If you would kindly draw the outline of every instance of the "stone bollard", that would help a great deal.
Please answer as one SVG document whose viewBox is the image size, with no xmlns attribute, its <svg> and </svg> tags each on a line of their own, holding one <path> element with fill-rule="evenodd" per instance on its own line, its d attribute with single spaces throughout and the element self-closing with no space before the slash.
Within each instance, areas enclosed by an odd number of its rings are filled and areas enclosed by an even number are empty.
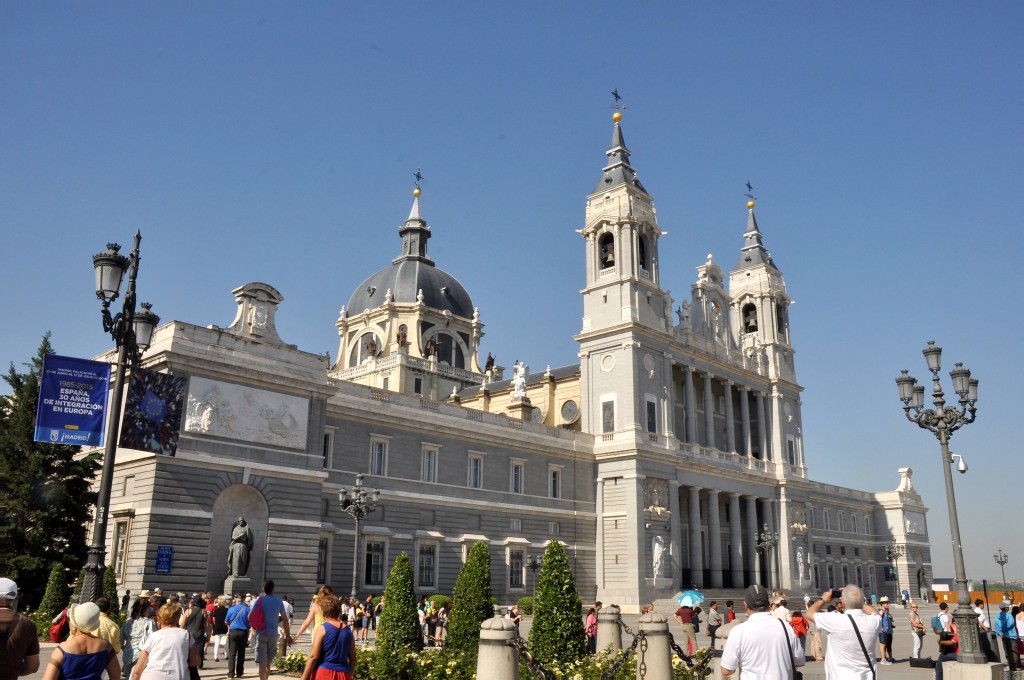
<svg viewBox="0 0 1024 680">
<path fill-rule="evenodd" d="M 637 680 L 672 680 L 672 653 L 669 641 L 668 623 L 664 617 L 656 611 L 652 611 L 641 617 L 638 626 L 638 634 L 642 633 L 645 637 L 636 647 L 637 665 Z"/>
<path fill-rule="evenodd" d="M 513 622 L 503 617 L 496 616 L 483 622 L 481 628 L 476 677 L 491 680 L 519 680 L 519 660 L 517 650 L 509 642 L 518 635 Z"/>
<path fill-rule="evenodd" d="M 622 652 L 621 610 L 617 605 L 610 605 L 602 608 L 598 614 L 598 625 L 596 643 L 596 648 L 599 653 L 609 648 L 617 652 Z"/>
</svg>

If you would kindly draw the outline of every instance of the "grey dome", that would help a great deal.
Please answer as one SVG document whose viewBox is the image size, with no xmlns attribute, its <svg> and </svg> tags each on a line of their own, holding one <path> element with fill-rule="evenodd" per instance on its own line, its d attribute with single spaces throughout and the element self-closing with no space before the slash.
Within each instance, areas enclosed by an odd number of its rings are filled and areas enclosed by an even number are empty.
<svg viewBox="0 0 1024 680">
<path fill-rule="evenodd" d="M 438 310 L 448 310 L 454 315 L 472 319 L 474 308 L 469 294 L 459 281 L 446 272 L 426 262 L 411 258 L 400 260 L 367 278 L 355 291 L 350 298 L 347 308 L 350 314 L 360 313 L 365 309 L 372 309 L 384 304 L 386 292 L 390 289 L 395 302 L 410 303 L 416 302 L 418 291 L 423 290 L 423 302 L 427 307 Z"/>
</svg>

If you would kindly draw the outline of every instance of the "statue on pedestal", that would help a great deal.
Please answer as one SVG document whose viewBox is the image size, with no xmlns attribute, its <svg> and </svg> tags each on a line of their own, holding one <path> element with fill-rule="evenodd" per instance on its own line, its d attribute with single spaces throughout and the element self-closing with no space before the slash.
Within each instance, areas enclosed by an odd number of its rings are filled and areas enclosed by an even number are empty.
<svg viewBox="0 0 1024 680">
<path fill-rule="evenodd" d="M 250 557 L 254 544 L 254 535 L 243 517 L 239 517 L 233 525 L 228 555 L 229 577 L 241 577 L 246 575 L 249 567 Z"/>
</svg>

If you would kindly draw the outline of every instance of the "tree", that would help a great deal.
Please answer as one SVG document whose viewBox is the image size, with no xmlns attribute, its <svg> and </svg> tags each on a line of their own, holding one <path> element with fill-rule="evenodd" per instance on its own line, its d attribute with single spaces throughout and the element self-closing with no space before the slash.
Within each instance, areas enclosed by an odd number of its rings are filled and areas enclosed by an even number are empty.
<svg viewBox="0 0 1024 680">
<path fill-rule="evenodd" d="M 455 587 L 453 605 L 449 619 L 443 654 L 448 659 L 457 660 L 453 668 L 463 670 L 467 678 L 475 670 L 479 641 L 481 623 L 493 616 L 493 606 L 491 600 L 490 556 L 487 544 L 481 541 L 474 544 L 469 552 L 465 563 L 459 573 Z"/>
<path fill-rule="evenodd" d="M 375 677 L 407 680 L 413 675 L 414 663 L 409 656 L 423 650 L 423 638 L 418 619 L 413 581 L 413 573 L 408 555 L 403 551 L 393 564 L 384 592 L 384 605 L 378 624 L 376 646 L 372 663 Z"/>
<path fill-rule="evenodd" d="M 0 572 L 19 583 L 21 605 L 35 608 L 42 598 L 53 563 L 63 564 L 69 571 L 77 571 L 86 559 L 86 529 L 96 497 L 91 488 L 101 454 L 80 455 L 80 447 L 33 442 L 41 371 L 44 357 L 54 352 L 47 332 L 25 372 L 19 373 L 12 362 L 4 379 L 12 393 L 0 397 Z"/>
<path fill-rule="evenodd" d="M 52 565 L 44 596 L 38 607 L 38 611 L 51 618 L 63 610 L 68 603 L 71 591 L 68 585 L 68 573 L 66 568 L 62 563 L 56 562 Z"/>
<path fill-rule="evenodd" d="M 586 655 L 586 643 L 584 626 L 582 618 L 582 603 L 575 588 L 573 576 L 564 548 L 555 540 L 548 544 L 539 574 L 534 601 L 535 612 L 528 642 L 528 649 L 537 661 L 544 665 L 573 662 Z"/>
<path fill-rule="evenodd" d="M 112 612 L 120 611 L 119 600 L 117 589 L 117 581 L 114 569 L 109 566 L 104 571 L 102 586 L 102 595 L 107 598 L 111 604 Z"/>
</svg>

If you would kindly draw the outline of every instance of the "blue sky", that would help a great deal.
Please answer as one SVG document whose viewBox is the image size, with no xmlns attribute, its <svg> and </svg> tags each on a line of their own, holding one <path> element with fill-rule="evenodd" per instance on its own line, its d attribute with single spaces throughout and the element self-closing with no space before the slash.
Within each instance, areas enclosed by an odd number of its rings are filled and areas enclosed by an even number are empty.
<svg viewBox="0 0 1024 680">
<path fill-rule="evenodd" d="M 728 270 L 737 259 L 746 220 L 744 181 L 754 183 L 760 227 L 796 301 L 790 316 L 804 398 L 805 449 L 813 479 L 873 490 L 895 489 L 898 467 L 910 466 L 928 507 L 936 574 L 953 575 L 939 444 L 903 418 L 893 380 L 904 367 L 925 378 L 921 348 L 933 338 L 945 349 L 944 377 L 954 361 L 963 361 L 981 381 L 978 421 L 952 438 L 972 468 L 956 480 L 968 573 L 977 579 L 999 576 L 991 555 L 999 546 L 1011 555 L 1007 576 L 1024 577 L 1018 502 L 1012 485 L 1020 472 L 1012 387 L 1021 384 L 1019 275 L 1024 104 L 1019 51 L 1024 6 L 1016 2 L 807 3 L 474 2 L 0 3 L 0 265 L 7 281 L 0 361 L 25 362 L 49 328 L 58 353 L 88 357 L 105 349 L 90 259 L 109 239 L 128 245 L 136 227 L 144 234 L 139 293 L 163 319 L 227 326 L 234 314 L 230 290 L 249 281 L 269 282 L 286 296 L 277 320 L 282 338 L 312 352 L 337 351 L 335 319 L 357 285 L 399 253 L 396 228 L 409 213 L 413 171 L 423 170 L 423 214 L 432 226 L 431 255 L 468 288 L 487 328 L 483 348 L 508 367 L 519 357 L 536 369 L 575 363 L 584 272 L 581 228 L 585 197 L 596 185 L 611 136 L 609 90 L 618 87 L 628 105 L 623 129 L 640 177 L 656 201 L 665 236 L 661 242 L 662 283 L 680 300 L 709 251 Z"/>
</svg>

